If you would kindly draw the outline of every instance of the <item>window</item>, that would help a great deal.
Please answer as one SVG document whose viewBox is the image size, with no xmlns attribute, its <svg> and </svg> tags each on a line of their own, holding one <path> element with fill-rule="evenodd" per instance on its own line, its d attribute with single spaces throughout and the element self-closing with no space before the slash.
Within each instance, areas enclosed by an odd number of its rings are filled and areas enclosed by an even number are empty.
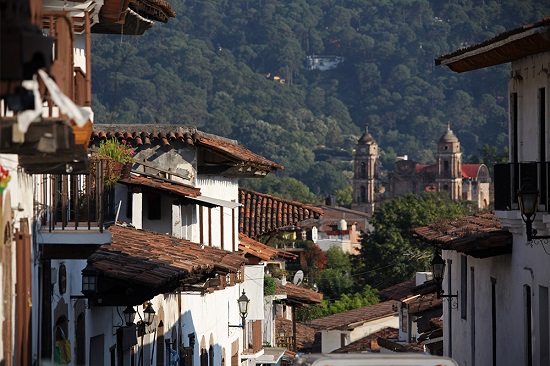
<svg viewBox="0 0 550 366">
<path fill-rule="evenodd" d="M 492 315 L 491 319 L 492 337 L 492 362 L 493 366 L 497 366 L 497 362 L 496 358 L 497 354 L 497 347 L 496 342 L 497 338 L 496 317 L 496 278 L 491 277 L 491 311 Z"/>
<path fill-rule="evenodd" d="M 150 220 L 160 220 L 161 218 L 161 195 L 155 192 L 148 192 L 147 195 L 147 218 Z"/>
<path fill-rule="evenodd" d="M 511 150 L 512 148 L 511 154 L 512 162 L 518 162 L 518 93 L 510 93 L 510 110 L 511 132 L 512 136 L 511 137 Z"/>
<path fill-rule="evenodd" d="M 524 337 L 525 341 L 525 350 L 526 366 L 533 366 L 533 357 L 532 330 L 532 322 L 531 299 L 531 287 L 527 285 L 524 285 L 524 294 L 525 300 L 524 305 L 525 311 L 524 315 L 525 319 L 525 333 Z"/>
<path fill-rule="evenodd" d="M 364 186 L 361 186 L 360 188 L 361 202 L 366 202 L 366 190 Z"/>
<path fill-rule="evenodd" d="M 408 317 L 408 312 L 407 305 L 403 303 L 401 307 L 402 319 L 401 329 L 403 333 L 408 333 L 408 322 L 409 324 Z"/>
<path fill-rule="evenodd" d="M 539 346 L 540 354 L 540 365 L 546 365 L 550 364 L 550 320 L 548 311 L 549 309 L 549 304 L 548 287 L 543 286 L 539 286 L 539 321 L 540 343 L 540 348 Z"/>
<path fill-rule="evenodd" d="M 467 320 L 467 279 L 468 275 L 467 266 L 467 256 L 463 255 L 461 257 L 461 270 L 460 277 L 461 275 L 460 290 L 460 306 L 461 318 Z"/>
<path fill-rule="evenodd" d="M 360 168 L 360 178 L 365 178 L 366 176 L 366 166 L 365 162 L 362 162 L 360 166 L 361 170 Z"/>
<path fill-rule="evenodd" d="M 126 210 L 126 216 L 128 219 L 132 219 L 133 209 L 133 192 L 130 190 L 127 191 Z"/>
</svg>

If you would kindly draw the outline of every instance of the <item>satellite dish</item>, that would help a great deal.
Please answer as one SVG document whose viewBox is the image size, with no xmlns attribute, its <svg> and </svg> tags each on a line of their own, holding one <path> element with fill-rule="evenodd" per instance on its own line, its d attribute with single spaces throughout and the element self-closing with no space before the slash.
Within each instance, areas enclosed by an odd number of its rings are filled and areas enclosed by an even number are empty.
<svg viewBox="0 0 550 366">
<path fill-rule="evenodd" d="M 293 284 L 298 286 L 303 282 L 304 274 L 302 270 L 298 270 L 295 274 L 292 282 Z"/>
</svg>

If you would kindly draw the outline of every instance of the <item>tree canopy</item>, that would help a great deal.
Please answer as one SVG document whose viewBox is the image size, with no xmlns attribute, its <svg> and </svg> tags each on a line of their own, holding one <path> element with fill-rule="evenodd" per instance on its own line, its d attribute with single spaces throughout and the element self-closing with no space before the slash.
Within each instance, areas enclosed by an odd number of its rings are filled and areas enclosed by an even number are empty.
<svg viewBox="0 0 550 366">
<path fill-rule="evenodd" d="M 409 279 L 418 271 L 430 271 L 430 261 L 433 256 L 433 249 L 426 243 L 415 238 L 411 233 L 411 229 L 450 218 L 474 213 L 475 209 L 472 204 L 465 201 L 452 201 L 443 194 L 431 193 L 425 193 L 421 195 L 407 194 L 384 202 L 375 212 L 371 223 L 375 229 L 371 232 L 367 232 L 362 238 L 360 256 L 358 256 L 354 274 L 360 278 L 359 282 L 368 284 L 376 289 L 382 289 Z"/>
<path fill-rule="evenodd" d="M 550 2 L 531 0 L 473 1 L 452 2 L 435 0 L 324 0 L 198 1 L 170 0 L 177 17 L 166 24 L 158 24 L 140 37 L 93 34 L 93 105 L 96 123 L 159 123 L 196 125 L 201 130 L 237 140 L 253 151 L 284 165 L 286 169 L 277 174 L 277 179 L 294 178 L 305 183 L 313 196 L 327 196 L 349 184 L 343 174 L 348 168 L 334 165 L 338 161 L 350 161 L 352 150 L 366 123 L 379 144 L 385 169 L 391 169 L 396 155 L 406 155 L 420 163 L 432 163 L 435 142 L 450 121 L 467 158 L 479 152 L 483 143 L 501 150 L 507 143 L 506 84 L 509 65 L 503 65 L 461 74 L 433 65 L 435 57 L 494 36 L 506 30 L 541 19 L 550 12 Z M 334 69 L 324 71 L 305 68 L 306 56 L 341 56 L 345 60 Z M 297 193 L 304 196 L 303 189 L 296 185 Z"/>
</svg>

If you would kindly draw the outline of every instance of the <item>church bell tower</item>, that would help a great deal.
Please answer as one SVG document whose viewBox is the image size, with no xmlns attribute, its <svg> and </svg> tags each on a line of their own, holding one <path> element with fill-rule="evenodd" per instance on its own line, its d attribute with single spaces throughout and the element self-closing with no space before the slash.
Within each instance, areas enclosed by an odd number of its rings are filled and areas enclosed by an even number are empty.
<svg viewBox="0 0 550 366">
<path fill-rule="evenodd" d="M 460 144 L 456 136 L 450 128 L 450 124 L 449 122 L 447 130 L 440 138 L 438 144 L 437 162 L 438 166 L 436 180 L 437 192 L 449 192 L 449 197 L 453 200 L 457 200 L 461 199 L 462 192 L 462 154 L 460 150 Z"/>
<path fill-rule="evenodd" d="M 354 174 L 352 182 L 353 186 L 353 198 L 352 209 L 372 214 L 374 212 L 375 192 L 376 165 L 378 158 L 378 145 L 368 130 L 368 126 L 365 126 L 365 132 L 358 141 L 355 149 L 354 158 Z"/>
</svg>

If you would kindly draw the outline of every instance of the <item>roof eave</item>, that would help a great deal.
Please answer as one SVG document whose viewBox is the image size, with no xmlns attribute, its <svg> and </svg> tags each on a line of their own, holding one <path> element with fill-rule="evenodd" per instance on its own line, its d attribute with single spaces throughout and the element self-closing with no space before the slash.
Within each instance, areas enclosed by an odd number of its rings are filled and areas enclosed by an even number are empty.
<svg viewBox="0 0 550 366">
<path fill-rule="evenodd" d="M 435 64 L 449 67 L 452 71 L 459 72 L 465 72 L 506 63 L 535 54 L 550 50 L 550 26 L 542 24 L 541 26 L 532 28 L 519 32 L 515 32 L 501 39 L 498 36 L 491 40 L 458 50 L 454 52 L 439 57 L 435 59 Z"/>
</svg>

